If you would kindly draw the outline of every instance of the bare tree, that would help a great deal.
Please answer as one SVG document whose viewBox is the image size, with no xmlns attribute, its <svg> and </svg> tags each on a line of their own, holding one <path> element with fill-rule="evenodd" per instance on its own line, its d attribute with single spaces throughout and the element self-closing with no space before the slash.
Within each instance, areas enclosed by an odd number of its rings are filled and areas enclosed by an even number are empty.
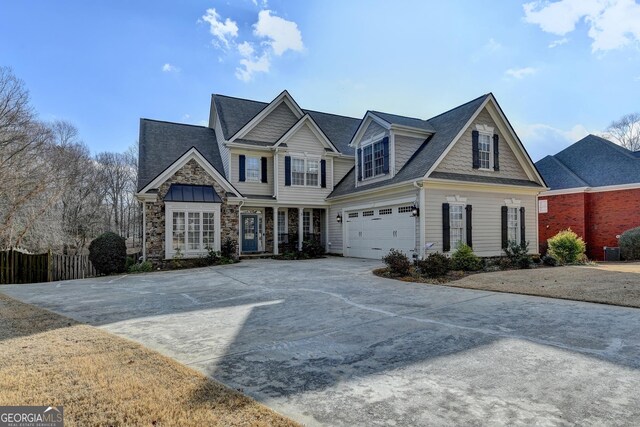
<svg viewBox="0 0 640 427">
<path fill-rule="evenodd" d="M 640 113 L 631 113 L 625 115 L 618 120 L 612 122 L 606 129 L 606 135 L 622 146 L 632 151 L 640 151 Z"/>
</svg>

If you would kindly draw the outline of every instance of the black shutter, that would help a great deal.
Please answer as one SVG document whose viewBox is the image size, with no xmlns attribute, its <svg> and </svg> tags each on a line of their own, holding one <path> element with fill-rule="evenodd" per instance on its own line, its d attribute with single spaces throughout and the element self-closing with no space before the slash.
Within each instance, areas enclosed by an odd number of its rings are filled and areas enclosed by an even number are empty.
<svg viewBox="0 0 640 427">
<path fill-rule="evenodd" d="M 466 243 L 469 247 L 473 247 L 472 234 L 472 205 L 466 205 L 465 209 L 466 211 Z"/>
<path fill-rule="evenodd" d="M 289 156 L 285 156 L 285 186 L 291 186 L 291 157 Z"/>
<path fill-rule="evenodd" d="M 322 188 L 326 188 L 326 159 L 325 161 L 324 159 L 320 161 L 321 182 L 321 186 Z"/>
<path fill-rule="evenodd" d="M 357 180 L 360 181 L 362 180 L 362 162 L 361 164 L 362 158 L 362 154 L 361 156 L 362 151 L 359 147 L 356 152 L 356 156 L 357 156 L 356 160 L 357 176 Z"/>
<path fill-rule="evenodd" d="M 493 136 L 493 151 L 494 169 L 495 171 L 499 171 L 499 137 L 496 133 Z"/>
<path fill-rule="evenodd" d="M 261 182 L 263 183 L 267 183 L 268 181 L 267 168 L 267 158 L 265 157 L 261 157 Z"/>
<path fill-rule="evenodd" d="M 475 131 L 472 131 L 472 167 L 477 170 L 480 166 L 479 155 L 479 133 L 477 130 L 473 130 Z"/>
<path fill-rule="evenodd" d="M 383 173 L 389 173 L 390 168 L 389 165 L 389 139 L 390 138 L 386 137 L 382 140 L 383 148 Z"/>
<path fill-rule="evenodd" d="M 520 207 L 520 243 L 523 247 L 526 243 L 525 228 L 525 207 Z"/>
<path fill-rule="evenodd" d="M 447 252 L 450 251 L 450 217 L 449 210 L 450 206 L 449 203 L 442 203 L 442 212 L 443 234 L 443 252 Z"/>
<path fill-rule="evenodd" d="M 502 206 L 501 209 L 501 224 L 502 244 L 502 248 L 504 249 L 508 247 L 508 222 L 508 210 L 507 206 Z"/>
<path fill-rule="evenodd" d="M 246 181 L 246 172 L 245 167 L 246 159 L 245 155 L 239 155 L 239 181 L 242 182 Z"/>
</svg>

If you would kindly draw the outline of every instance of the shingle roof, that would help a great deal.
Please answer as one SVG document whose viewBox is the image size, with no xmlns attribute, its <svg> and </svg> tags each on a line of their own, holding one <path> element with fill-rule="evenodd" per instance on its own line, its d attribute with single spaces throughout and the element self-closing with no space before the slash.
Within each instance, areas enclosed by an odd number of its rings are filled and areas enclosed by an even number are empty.
<svg viewBox="0 0 640 427">
<path fill-rule="evenodd" d="M 423 130 L 432 133 L 436 131 L 427 120 L 417 118 L 409 117 L 387 113 L 376 111 L 370 110 L 370 114 L 371 113 L 377 116 L 385 121 L 390 124 L 395 124 Z"/>
<path fill-rule="evenodd" d="M 178 184 L 172 184 L 164 198 L 164 201 L 183 202 L 215 203 L 221 203 L 222 199 L 217 193 L 212 186 L 200 185 Z"/>
<path fill-rule="evenodd" d="M 237 98 L 216 94 L 213 97 L 214 104 L 216 111 L 220 118 L 222 129 L 225 139 L 229 139 L 260 112 L 269 105 L 269 103 Z M 309 110 L 303 110 L 304 113 L 308 113 L 329 139 L 342 154 L 353 155 L 354 149 L 348 146 L 352 136 L 355 132 L 360 123 L 360 119 L 315 111 Z"/>
<path fill-rule="evenodd" d="M 214 130 L 206 127 L 146 119 L 140 119 L 138 180 L 138 192 L 147 185 L 189 150 L 194 147 L 203 155 L 220 174 L 224 176 L 224 170 Z"/>
<path fill-rule="evenodd" d="M 589 135 L 553 156 L 548 156 L 537 162 L 537 166 L 551 190 L 581 187 L 595 187 L 636 183 L 640 183 L 640 158 L 630 151 L 603 138 L 593 135 Z"/>
<path fill-rule="evenodd" d="M 439 115 L 427 120 L 435 131 L 434 135 L 427 140 L 422 145 L 393 178 L 355 187 L 355 167 L 348 173 L 335 188 L 329 197 L 335 197 L 381 187 L 392 184 L 420 178 L 424 176 L 450 144 L 477 110 L 491 94 L 486 94 Z"/>
</svg>

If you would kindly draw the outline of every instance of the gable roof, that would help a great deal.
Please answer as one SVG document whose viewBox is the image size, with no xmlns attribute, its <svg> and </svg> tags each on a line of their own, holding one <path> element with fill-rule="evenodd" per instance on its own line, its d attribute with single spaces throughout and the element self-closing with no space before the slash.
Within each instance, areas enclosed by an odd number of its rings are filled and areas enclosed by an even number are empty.
<svg viewBox="0 0 640 427">
<path fill-rule="evenodd" d="M 381 112 L 377 111 L 369 110 L 369 112 L 375 115 L 385 121 L 391 125 L 398 125 L 417 129 L 425 131 L 433 134 L 435 130 L 431 124 L 427 120 Z"/>
<path fill-rule="evenodd" d="M 187 152 L 194 147 L 198 150 L 203 157 L 224 177 L 224 170 L 214 130 L 207 127 L 144 119 L 140 119 L 138 179 L 138 191 L 140 191 Z"/>
<path fill-rule="evenodd" d="M 427 120 L 435 132 L 430 138 L 425 141 L 393 178 L 355 187 L 355 167 L 348 173 L 333 190 L 329 197 L 335 197 L 382 187 L 393 184 L 422 178 L 435 163 L 440 156 L 454 140 L 470 119 L 491 94 L 486 94 Z"/>
<path fill-rule="evenodd" d="M 585 187 L 596 187 L 640 183 L 640 157 L 628 150 L 601 137 L 594 135 L 589 135 L 554 155 L 546 157 L 536 163 L 545 180 L 548 184 L 551 190 Z"/>
<path fill-rule="evenodd" d="M 212 98 L 216 112 L 219 117 L 224 137 L 227 141 L 271 103 L 262 102 L 216 94 Z M 354 151 L 348 144 L 351 137 L 360 123 L 359 119 L 327 113 L 302 109 L 304 113 L 310 115 L 319 127 L 331 142 L 342 154 L 353 155 Z M 236 140 L 235 142 L 247 143 L 247 140 Z M 263 143 L 259 145 L 274 145 L 271 143 Z"/>
</svg>

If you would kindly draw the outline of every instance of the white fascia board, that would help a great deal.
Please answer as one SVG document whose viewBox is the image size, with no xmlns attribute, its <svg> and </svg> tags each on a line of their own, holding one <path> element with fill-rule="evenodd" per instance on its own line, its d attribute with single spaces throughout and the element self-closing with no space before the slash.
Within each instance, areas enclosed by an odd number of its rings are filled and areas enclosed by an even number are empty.
<svg viewBox="0 0 640 427">
<path fill-rule="evenodd" d="M 356 143 L 362 136 L 371 121 L 375 121 L 379 125 L 388 130 L 390 129 L 390 124 L 374 114 L 368 111 L 363 118 L 359 126 L 351 140 L 349 146 L 355 147 Z"/>
<path fill-rule="evenodd" d="M 640 183 L 632 183 L 630 184 L 624 184 L 604 186 L 594 187 L 579 187 L 564 189 L 555 190 L 551 190 L 544 192 L 539 195 L 542 197 L 560 195 L 579 193 L 593 193 L 613 191 L 622 191 L 627 190 L 640 189 Z"/>
</svg>

